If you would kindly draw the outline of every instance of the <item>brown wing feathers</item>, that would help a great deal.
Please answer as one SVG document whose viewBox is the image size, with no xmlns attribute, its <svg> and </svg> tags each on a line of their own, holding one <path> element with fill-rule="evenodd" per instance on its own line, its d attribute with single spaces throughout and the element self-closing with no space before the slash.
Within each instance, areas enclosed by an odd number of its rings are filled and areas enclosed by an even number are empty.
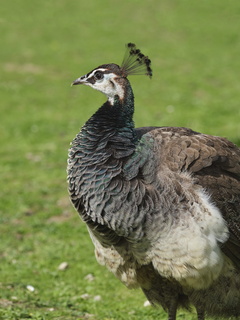
<svg viewBox="0 0 240 320">
<path fill-rule="evenodd" d="M 220 210 L 227 223 L 230 234 L 229 239 L 224 245 L 223 250 L 240 268 L 240 216 L 239 212 L 240 208 L 240 149 L 232 143 L 223 138 L 201 134 L 185 128 L 180 128 L 162 127 L 151 131 L 151 135 L 158 141 L 161 147 L 160 153 L 161 155 L 161 162 L 168 166 L 172 171 L 187 171 L 195 178 L 195 182 L 203 187 L 211 197 L 211 199 Z"/>
</svg>

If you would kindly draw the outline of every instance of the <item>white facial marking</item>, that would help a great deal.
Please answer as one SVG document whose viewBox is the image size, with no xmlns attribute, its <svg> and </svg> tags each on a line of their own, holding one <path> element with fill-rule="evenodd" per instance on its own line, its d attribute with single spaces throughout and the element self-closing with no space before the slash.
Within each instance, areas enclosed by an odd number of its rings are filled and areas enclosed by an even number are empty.
<svg viewBox="0 0 240 320">
<path fill-rule="evenodd" d="M 94 74 L 98 71 L 100 71 L 104 73 L 106 70 L 107 69 L 102 68 L 98 68 L 98 69 L 93 71 L 87 75 L 87 78 L 92 78 L 90 77 L 94 76 Z"/>
<path fill-rule="evenodd" d="M 93 71 L 89 74 L 87 76 L 88 79 L 95 76 L 96 72 L 101 71 L 99 72 L 103 72 L 103 77 L 102 79 L 95 79 L 95 83 L 87 82 L 85 84 L 103 93 L 107 96 L 110 103 L 112 106 L 114 103 L 114 98 L 116 95 L 121 99 L 125 98 L 124 97 L 124 90 L 121 85 L 116 79 L 120 77 L 113 73 L 105 73 L 108 69 L 100 68 L 98 69 Z"/>
</svg>

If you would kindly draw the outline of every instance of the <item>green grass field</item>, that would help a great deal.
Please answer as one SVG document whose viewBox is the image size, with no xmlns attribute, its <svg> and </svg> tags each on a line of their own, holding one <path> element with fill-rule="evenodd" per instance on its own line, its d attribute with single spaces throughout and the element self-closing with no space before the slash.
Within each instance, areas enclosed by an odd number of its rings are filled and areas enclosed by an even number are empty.
<svg viewBox="0 0 240 320">
<path fill-rule="evenodd" d="M 141 292 L 128 290 L 106 270 L 95 261 L 92 243 L 83 224 L 68 200 L 66 177 L 66 163 L 69 144 L 83 124 L 104 101 L 105 97 L 98 92 L 86 87 L 70 87 L 71 81 L 103 63 L 121 63 L 127 42 L 134 42 L 152 59 L 153 79 L 138 76 L 130 78 L 135 93 L 136 107 L 135 120 L 136 126 L 155 125 L 186 126 L 205 133 L 224 136 L 240 145 L 240 83 L 239 79 L 240 63 L 239 55 L 240 1 L 211 0 L 192 1 L 188 0 L 108 1 L 72 1 L 62 0 L 56 1 L 16 0 L 2 2 L 0 15 L 1 35 L 0 39 L 1 77 L 0 81 L 1 101 L 0 140 L 1 144 L 0 167 L 1 187 L 0 220 L 0 319 L 12 320 L 25 319 L 45 320 L 52 319 L 136 320 L 167 319 L 163 310 L 143 306 L 145 299 Z M 179 312 L 178 319 L 196 320 L 196 314 Z M 62 262 L 68 262 L 68 267 L 63 270 L 57 269 Z"/>
</svg>

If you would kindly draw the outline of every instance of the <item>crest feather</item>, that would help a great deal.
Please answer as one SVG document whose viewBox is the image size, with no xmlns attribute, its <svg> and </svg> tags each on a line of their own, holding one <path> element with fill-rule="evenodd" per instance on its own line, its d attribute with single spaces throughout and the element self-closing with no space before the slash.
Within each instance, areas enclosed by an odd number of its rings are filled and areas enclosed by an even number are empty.
<svg viewBox="0 0 240 320">
<path fill-rule="evenodd" d="M 121 65 L 121 69 L 124 76 L 126 77 L 129 75 L 146 75 L 150 77 L 151 79 L 152 75 L 152 70 L 150 66 L 151 65 L 151 61 L 148 57 L 143 54 L 142 54 L 140 50 L 136 48 L 136 45 L 132 43 L 128 43 L 126 46 L 127 49 L 122 63 Z"/>
</svg>

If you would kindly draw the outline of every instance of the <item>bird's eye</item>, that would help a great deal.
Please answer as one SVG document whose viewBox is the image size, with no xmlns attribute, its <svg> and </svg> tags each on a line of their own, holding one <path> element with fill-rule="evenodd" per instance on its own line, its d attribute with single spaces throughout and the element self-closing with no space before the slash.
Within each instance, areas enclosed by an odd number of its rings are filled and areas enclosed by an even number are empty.
<svg viewBox="0 0 240 320">
<path fill-rule="evenodd" d="M 96 71 L 94 75 L 94 76 L 96 80 L 100 80 L 103 79 L 103 73 L 99 71 Z"/>
</svg>

